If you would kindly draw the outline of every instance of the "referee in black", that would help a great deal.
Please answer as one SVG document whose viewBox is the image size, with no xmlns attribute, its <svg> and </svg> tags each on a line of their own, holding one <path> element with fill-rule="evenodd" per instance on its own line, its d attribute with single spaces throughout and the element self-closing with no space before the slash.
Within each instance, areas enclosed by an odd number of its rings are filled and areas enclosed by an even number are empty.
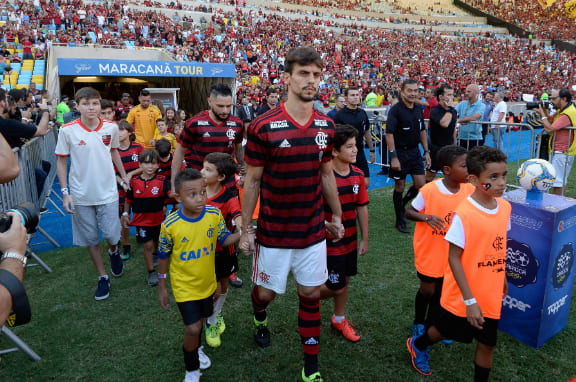
<svg viewBox="0 0 576 382">
<path fill-rule="evenodd" d="M 362 101 L 361 100 L 359 89 L 356 87 L 349 87 L 344 90 L 344 94 L 346 102 L 346 106 L 337 112 L 334 118 L 335 124 L 345 124 L 352 125 L 359 132 L 357 138 L 357 145 L 358 151 L 355 166 L 362 170 L 364 176 L 366 189 L 370 187 L 370 178 L 368 162 L 365 155 L 364 148 L 364 139 L 369 148 L 369 159 L 370 163 L 375 162 L 375 150 L 370 131 L 370 125 L 369 118 L 365 110 L 360 107 Z"/>
<path fill-rule="evenodd" d="M 436 157 L 438 152 L 442 147 L 456 144 L 456 139 L 455 128 L 458 116 L 454 106 L 454 92 L 453 88 L 445 84 L 441 84 L 437 90 L 437 97 L 439 104 L 430 111 L 430 123 L 429 127 L 431 164 L 430 168 L 426 172 L 426 182 L 432 181 L 436 176 L 437 172 L 441 170 Z"/>
<path fill-rule="evenodd" d="M 429 168 L 431 163 L 426 129 L 425 128 L 422 107 L 414 103 L 418 96 L 418 82 L 412 79 L 407 79 L 401 85 L 401 100 L 389 110 L 386 128 L 386 140 L 390 161 L 390 177 L 394 179 L 395 183 L 393 195 L 393 199 L 396 217 L 396 228 L 403 233 L 409 233 L 404 215 L 404 205 L 417 195 L 418 189 L 425 184 L 425 169 Z M 404 198 L 405 180 L 409 173 L 413 179 L 413 185 L 409 190 Z M 420 143 L 424 150 L 425 167 L 419 148 Z"/>
</svg>

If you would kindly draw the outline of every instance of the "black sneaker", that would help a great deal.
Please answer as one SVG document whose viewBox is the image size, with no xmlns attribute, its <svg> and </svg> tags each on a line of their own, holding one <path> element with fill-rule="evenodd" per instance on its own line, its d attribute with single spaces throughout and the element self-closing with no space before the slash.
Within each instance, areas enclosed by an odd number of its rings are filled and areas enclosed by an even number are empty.
<svg viewBox="0 0 576 382">
<path fill-rule="evenodd" d="M 110 280 L 109 279 L 104 277 L 100 277 L 98 281 L 98 285 L 94 296 L 95 300 L 103 300 L 108 298 L 109 296 L 110 284 Z"/>
<path fill-rule="evenodd" d="M 118 249 L 113 253 L 109 253 L 111 266 L 111 271 L 112 275 L 116 277 L 120 277 L 123 273 L 124 268 L 123 261 L 121 258 L 120 254 Z"/>
<path fill-rule="evenodd" d="M 255 331 L 255 341 L 258 346 L 264 348 L 268 347 L 270 344 L 270 332 L 267 326 L 267 319 L 261 322 L 257 321 L 254 317 Z"/>
</svg>

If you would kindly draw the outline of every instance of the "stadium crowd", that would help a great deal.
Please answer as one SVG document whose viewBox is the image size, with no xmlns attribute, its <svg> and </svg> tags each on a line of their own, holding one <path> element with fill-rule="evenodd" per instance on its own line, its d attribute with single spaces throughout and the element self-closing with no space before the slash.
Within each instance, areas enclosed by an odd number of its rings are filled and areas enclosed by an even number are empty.
<svg viewBox="0 0 576 382">
<path fill-rule="evenodd" d="M 497 3 L 493 0 L 466 0 L 465 2 L 485 12 L 493 15 L 534 33 L 536 38 L 543 39 L 547 39 L 576 40 L 576 21 L 567 16 L 565 5 L 568 1 L 566 0 L 559 0 L 555 2 L 547 8 L 543 8 L 537 1 L 522 0 L 518 0 L 511 2 L 498 1 Z"/>
<path fill-rule="evenodd" d="M 185 30 L 183 21 L 192 21 L 183 14 L 170 17 L 156 10 L 139 11 L 129 8 L 126 3 L 115 3 L 111 6 L 75 0 L 58 4 L 52 3 L 37 7 L 31 2 L 22 1 L 15 3 L 8 13 L 9 22 L 0 28 L 5 48 L 26 40 L 35 46 L 37 55 L 53 44 L 114 46 L 124 46 L 125 41 L 131 41 L 135 47 L 157 47 L 172 53 L 176 59 L 186 61 L 236 63 L 238 78 L 245 89 L 265 88 L 279 81 L 283 66 L 283 55 L 292 47 L 307 44 L 315 46 L 323 55 L 327 67 L 321 85 L 332 97 L 348 86 L 377 89 L 384 92 L 394 89 L 403 78 L 415 78 L 425 86 L 433 86 L 443 82 L 454 84 L 458 93 L 462 93 L 467 83 L 475 82 L 484 87 L 507 91 L 507 100 L 517 100 L 525 93 L 538 95 L 553 88 L 570 87 L 576 66 L 576 56 L 529 40 L 501 38 L 483 35 L 454 36 L 430 30 L 422 34 L 411 31 L 404 32 L 337 24 L 321 20 L 293 19 L 274 14 L 240 8 L 231 13 L 213 9 L 210 17 L 192 25 L 191 29 Z"/>
</svg>

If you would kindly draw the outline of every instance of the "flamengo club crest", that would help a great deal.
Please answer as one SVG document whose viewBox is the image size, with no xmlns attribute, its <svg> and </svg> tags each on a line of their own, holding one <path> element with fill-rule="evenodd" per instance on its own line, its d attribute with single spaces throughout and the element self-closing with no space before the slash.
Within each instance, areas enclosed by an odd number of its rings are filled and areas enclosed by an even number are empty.
<svg viewBox="0 0 576 382">
<path fill-rule="evenodd" d="M 230 129 L 227 130 L 226 134 L 229 140 L 233 140 L 235 138 L 235 134 L 236 135 L 234 130 L 230 128 Z"/>
<path fill-rule="evenodd" d="M 328 139 L 328 135 L 325 133 L 321 131 L 319 131 L 316 136 L 315 139 L 315 141 L 318 146 L 321 150 L 326 148 L 327 147 Z"/>
</svg>

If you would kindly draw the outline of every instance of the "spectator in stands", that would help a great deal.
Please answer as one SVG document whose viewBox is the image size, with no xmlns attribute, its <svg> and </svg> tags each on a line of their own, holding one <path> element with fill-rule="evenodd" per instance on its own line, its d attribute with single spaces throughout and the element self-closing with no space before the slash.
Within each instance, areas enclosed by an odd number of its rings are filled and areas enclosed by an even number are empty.
<svg viewBox="0 0 576 382">
<path fill-rule="evenodd" d="M 576 138 L 575 140 L 576 129 L 568 130 L 567 127 L 576 127 L 576 108 L 572 101 L 572 95 L 569 89 L 563 88 L 563 89 L 553 91 L 549 98 L 556 111 L 554 115 L 550 116 L 547 108 L 543 108 L 539 105 L 538 111 L 541 115 L 545 131 L 553 135 L 550 141 L 549 153 L 551 156 L 551 162 L 556 171 L 556 180 L 553 185 L 553 192 L 558 195 L 564 194 L 567 185 L 567 181 L 576 155 Z M 554 145 L 552 148 L 552 141 Z"/>
<path fill-rule="evenodd" d="M 375 107 L 377 103 L 377 100 L 378 96 L 375 92 L 374 89 L 370 89 L 370 92 L 366 95 L 364 104 L 365 102 L 366 107 Z"/>
<path fill-rule="evenodd" d="M 122 93 L 119 105 L 116 107 L 115 112 L 115 120 L 118 121 L 122 119 L 125 119 L 130 111 L 134 106 L 130 103 L 130 94 L 128 93 Z"/>
<path fill-rule="evenodd" d="M 156 128 L 156 121 L 162 117 L 160 110 L 155 106 L 151 105 L 151 96 L 148 90 L 143 89 L 139 95 L 139 105 L 131 109 L 126 119 L 129 123 L 133 124 L 136 137 L 136 142 L 140 144 L 145 148 L 152 148 L 150 142 L 154 136 Z"/>
</svg>

